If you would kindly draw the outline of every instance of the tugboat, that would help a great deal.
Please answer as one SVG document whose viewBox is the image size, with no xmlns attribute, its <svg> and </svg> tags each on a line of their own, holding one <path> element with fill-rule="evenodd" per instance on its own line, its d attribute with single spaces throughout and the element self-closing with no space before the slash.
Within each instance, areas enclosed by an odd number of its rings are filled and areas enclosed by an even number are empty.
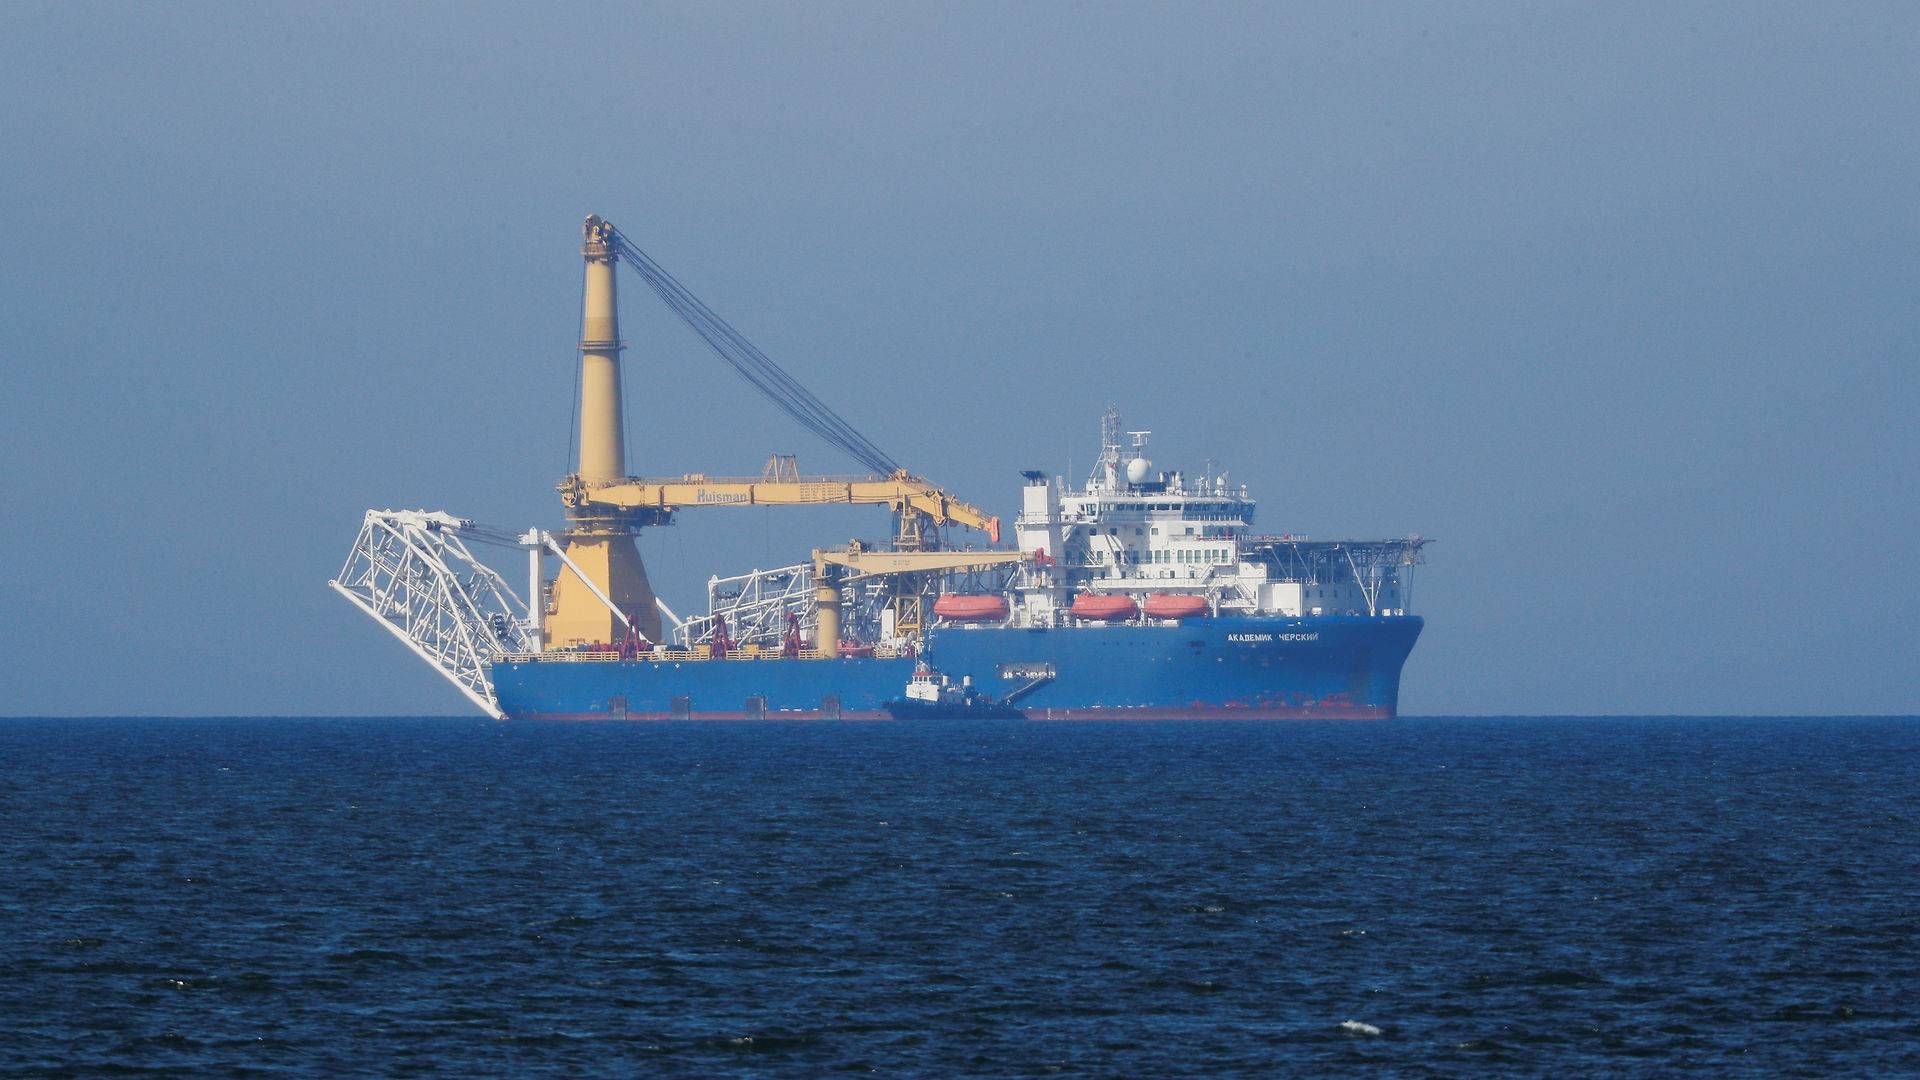
<svg viewBox="0 0 1920 1080">
<path fill-rule="evenodd" d="M 958 718 L 1025 719 L 1026 712 L 1011 702 L 1032 688 L 1026 686 L 1003 699 L 998 699 L 974 687 L 969 675 L 956 684 L 947 676 L 921 663 L 908 680 L 903 698 L 886 701 L 882 707 L 895 719 L 938 719 Z"/>
</svg>

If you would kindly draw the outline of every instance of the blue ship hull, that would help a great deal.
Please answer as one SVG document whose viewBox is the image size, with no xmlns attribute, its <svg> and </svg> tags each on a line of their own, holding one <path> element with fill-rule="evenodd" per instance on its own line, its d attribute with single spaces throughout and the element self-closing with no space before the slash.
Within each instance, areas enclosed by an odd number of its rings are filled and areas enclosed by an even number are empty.
<svg viewBox="0 0 1920 1080">
<path fill-rule="evenodd" d="M 943 627 L 929 634 L 929 661 L 956 682 L 965 676 L 990 693 L 1001 695 L 1045 672 L 1052 680 L 1019 702 L 1034 719 L 1386 719 L 1396 715 L 1400 671 L 1424 623 L 1418 616 L 1195 619 L 1172 625 L 1123 625 L 1058 628 Z M 916 664 L 912 658 L 844 657 L 825 661 L 779 658 L 688 661 L 543 659 L 500 661 L 491 666 L 497 703 L 509 717 L 531 719 L 641 719 L 886 718 L 885 702 L 899 698 Z"/>
</svg>

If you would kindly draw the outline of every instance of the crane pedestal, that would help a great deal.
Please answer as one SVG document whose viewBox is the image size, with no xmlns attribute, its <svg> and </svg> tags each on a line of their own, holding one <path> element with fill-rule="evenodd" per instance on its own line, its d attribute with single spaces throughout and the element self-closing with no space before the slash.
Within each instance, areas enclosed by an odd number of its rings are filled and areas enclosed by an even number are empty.
<svg viewBox="0 0 1920 1080">
<path fill-rule="evenodd" d="M 633 534 L 626 532 L 575 532 L 568 535 L 565 546 L 568 557 L 595 581 L 649 642 L 663 641 L 661 617 Z M 618 642 L 625 637 L 627 628 L 570 569 L 563 566 L 554 579 L 545 621 L 544 646 L 552 649 L 584 644 Z"/>
</svg>

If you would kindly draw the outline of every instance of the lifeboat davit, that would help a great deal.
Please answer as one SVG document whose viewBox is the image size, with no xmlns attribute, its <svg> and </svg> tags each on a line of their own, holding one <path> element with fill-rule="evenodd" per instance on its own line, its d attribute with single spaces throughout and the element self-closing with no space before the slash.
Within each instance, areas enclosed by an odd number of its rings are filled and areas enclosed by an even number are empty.
<svg viewBox="0 0 1920 1080">
<path fill-rule="evenodd" d="M 1072 615 L 1082 619 L 1111 621 L 1132 618 L 1139 608 L 1131 598 L 1123 595 L 1107 595 L 1083 593 L 1076 598 L 1070 610 Z"/>
<path fill-rule="evenodd" d="M 1205 597 L 1196 595 L 1159 593 L 1148 596 L 1144 604 L 1144 612 L 1149 618 L 1164 619 L 1178 619 L 1208 615 L 1211 609 Z"/>
<path fill-rule="evenodd" d="M 1003 621 L 1009 616 L 1010 609 L 1007 601 L 1004 597 L 992 595 L 947 594 L 937 598 L 934 607 L 934 613 L 937 617 L 958 622 Z"/>
</svg>

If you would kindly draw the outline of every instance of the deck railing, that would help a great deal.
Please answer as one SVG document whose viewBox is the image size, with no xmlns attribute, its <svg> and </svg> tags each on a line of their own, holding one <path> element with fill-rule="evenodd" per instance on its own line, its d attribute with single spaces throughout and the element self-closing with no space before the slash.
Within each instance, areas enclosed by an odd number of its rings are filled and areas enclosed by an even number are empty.
<svg viewBox="0 0 1920 1080">
<path fill-rule="evenodd" d="M 632 659 L 653 662 L 705 662 L 715 660 L 742 661 L 793 659 L 781 650 L 746 646 L 729 651 L 724 658 L 716 658 L 705 645 L 691 649 L 659 649 L 633 654 Z M 496 654 L 495 660 L 509 662 L 604 662 L 621 660 L 623 654 L 614 650 L 581 651 L 577 650 L 556 650 L 539 652 L 503 652 Z M 871 653 L 874 658 L 889 659 L 911 655 L 906 649 L 877 645 Z M 821 650 L 808 648 L 800 650 L 797 659 L 816 660 L 830 659 Z"/>
</svg>

